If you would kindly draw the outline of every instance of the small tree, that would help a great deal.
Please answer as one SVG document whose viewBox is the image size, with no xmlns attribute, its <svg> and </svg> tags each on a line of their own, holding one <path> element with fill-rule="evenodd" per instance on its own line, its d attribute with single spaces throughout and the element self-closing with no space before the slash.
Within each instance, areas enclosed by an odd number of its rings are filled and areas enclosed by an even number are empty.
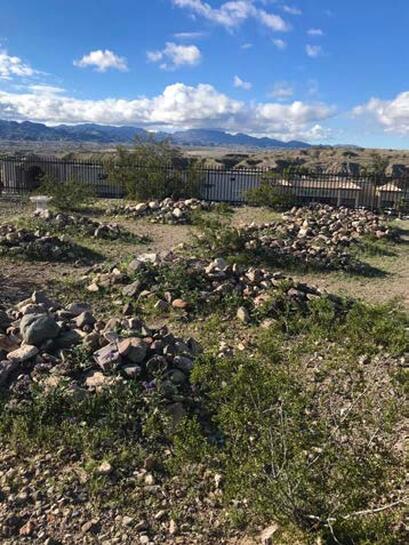
<svg viewBox="0 0 409 545">
<path fill-rule="evenodd" d="M 386 175 L 386 170 L 389 164 L 389 160 L 381 155 L 381 154 L 377 152 L 372 152 L 370 158 L 371 156 L 371 161 L 367 168 L 367 172 L 370 176 L 374 177 L 377 185 L 383 185 L 383 179 Z"/>
<path fill-rule="evenodd" d="M 117 151 L 117 155 L 106 163 L 106 167 L 108 178 L 123 189 L 127 197 L 142 200 L 153 199 L 161 199 L 171 196 L 178 198 L 198 196 L 200 188 L 200 175 L 194 165 L 189 165 L 187 169 L 179 170 L 173 166 L 176 162 L 181 160 L 181 153 L 175 148 L 171 147 L 168 141 L 158 141 L 153 138 L 146 140 L 138 138 L 132 151 L 120 146 Z"/>
</svg>

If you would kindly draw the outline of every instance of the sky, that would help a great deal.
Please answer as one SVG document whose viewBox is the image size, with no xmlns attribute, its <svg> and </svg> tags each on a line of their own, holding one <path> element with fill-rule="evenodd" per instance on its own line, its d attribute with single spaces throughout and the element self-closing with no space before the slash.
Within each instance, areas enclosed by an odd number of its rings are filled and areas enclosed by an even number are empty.
<svg viewBox="0 0 409 545">
<path fill-rule="evenodd" d="M 149 130 L 181 130 L 191 128 L 218 128 L 288 141 L 294 139 L 317 143 L 362 145 L 368 147 L 407 148 L 409 143 L 409 0 L 403 0 L 162 0 L 1 0 L 0 21 L 0 119 L 43 122 L 50 125 L 85 122 L 143 127 Z"/>
</svg>

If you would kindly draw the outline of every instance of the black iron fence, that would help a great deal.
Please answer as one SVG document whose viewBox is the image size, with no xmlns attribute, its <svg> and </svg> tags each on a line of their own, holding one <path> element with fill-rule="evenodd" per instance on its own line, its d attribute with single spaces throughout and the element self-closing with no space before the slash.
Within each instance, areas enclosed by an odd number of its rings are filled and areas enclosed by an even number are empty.
<svg viewBox="0 0 409 545">
<path fill-rule="evenodd" d="M 354 176 L 346 174 L 289 170 L 281 172 L 258 168 L 238 168 L 234 169 L 216 168 L 195 168 L 194 174 L 199 183 L 201 198 L 208 200 L 238 204 L 246 201 L 246 193 L 251 189 L 259 187 L 263 180 L 268 180 L 277 192 L 299 203 L 321 202 L 338 206 L 365 207 L 376 209 L 389 209 L 409 210 L 409 177 L 395 177 L 366 175 Z M 44 175 L 48 175 L 58 183 L 63 183 L 73 178 L 94 187 L 97 197 L 118 198 L 125 196 L 123 190 L 109 176 L 102 162 L 62 160 L 35 156 L 22 158 L 8 157 L 0 159 L 0 181 L 3 194 L 8 195 L 26 194 L 38 189 Z M 178 176 L 182 178 L 193 175 L 191 170 L 174 166 L 154 167 L 162 175 L 165 181 Z M 137 167 L 146 171 L 146 167 Z"/>
</svg>

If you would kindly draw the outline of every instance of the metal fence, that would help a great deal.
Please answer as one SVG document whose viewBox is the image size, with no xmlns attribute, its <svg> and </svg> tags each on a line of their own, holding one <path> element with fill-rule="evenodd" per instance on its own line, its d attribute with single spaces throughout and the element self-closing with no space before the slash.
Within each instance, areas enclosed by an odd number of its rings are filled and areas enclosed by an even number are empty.
<svg viewBox="0 0 409 545">
<path fill-rule="evenodd" d="M 259 187 L 263 180 L 268 180 L 277 192 L 301 204 L 317 202 L 354 207 L 366 207 L 374 209 L 409 209 L 409 177 L 367 176 L 355 176 L 324 172 L 287 171 L 279 172 L 273 170 L 254 168 L 238 168 L 234 169 L 216 168 L 197 168 L 194 172 L 200 183 L 200 192 L 202 199 L 238 204 L 246 201 L 246 193 L 251 189 Z M 44 175 L 48 175 L 59 183 L 74 179 L 93 186 L 98 197 L 117 198 L 124 196 L 123 190 L 109 177 L 103 163 L 95 162 L 63 160 L 34 156 L 20 158 L 8 157 L 0 158 L 0 180 L 3 194 L 10 195 L 27 194 L 38 188 Z M 176 177 L 185 178 L 191 175 L 191 170 L 170 165 L 156 168 L 166 181 Z"/>
</svg>

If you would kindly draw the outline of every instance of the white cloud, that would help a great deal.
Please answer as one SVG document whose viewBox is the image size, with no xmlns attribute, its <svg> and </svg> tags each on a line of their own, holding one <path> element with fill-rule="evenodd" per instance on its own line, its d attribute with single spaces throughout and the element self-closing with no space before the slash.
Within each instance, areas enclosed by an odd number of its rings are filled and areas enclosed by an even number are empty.
<svg viewBox="0 0 409 545">
<path fill-rule="evenodd" d="M 277 49 L 282 50 L 286 49 L 287 45 L 287 43 L 285 40 L 279 39 L 275 39 L 274 38 L 273 43 Z"/>
<path fill-rule="evenodd" d="M 326 104 L 319 103 L 311 104 L 295 101 L 289 104 L 280 104 L 276 102 L 256 103 L 252 101 L 238 101 L 220 92 L 210 84 L 199 84 L 195 86 L 188 86 L 182 83 L 176 83 L 166 87 L 160 95 L 153 97 L 138 97 L 134 99 L 109 98 L 100 100 L 83 100 L 57 93 L 53 94 L 28 92 L 19 93 L 0 92 L 0 118 L 38 121 L 52 124 L 61 123 L 79 123 L 86 122 L 119 125 L 132 125 L 167 129 L 198 127 L 216 128 L 221 127 L 233 132 L 245 131 L 251 134 L 268 135 L 272 137 L 285 139 L 298 138 L 306 138 L 315 125 L 334 115 L 334 109 Z"/>
<path fill-rule="evenodd" d="M 241 45 L 241 49 L 247 50 L 245 49 L 250 49 L 254 46 L 252 45 L 254 44 L 246 42 L 248 43 L 244 43 Z"/>
<path fill-rule="evenodd" d="M 165 69 L 172 70 L 182 66 L 195 66 L 201 61 L 201 53 L 198 47 L 194 45 L 179 45 L 172 42 L 167 42 L 163 50 L 149 51 L 147 53 L 147 59 L 151 62 L 156 63 L 160 62 L 160 68 Z"/>
<path fill-rule="evenodd" d="M 218 8 L 214 8 L 209 4 L 202 0 L 171 0 L 174 5 L 181 8 L 187 8 L 195 14 L 215 23 L 219 24 L 231 30 L 238 27 L 245 21 L 249 19 L 254 19 L 263 25 L 274 31 L 287 31 L 291 28 L 285 20 L 280 16 L 268 12 L 255 6 L 252 0 L 232 0 L 225 2 Z"/>
<path fill-rule="evenodd" d="M 66 92 L 67 91 L 63 88 L 56 86 L 49 85 L 45 84 L 32 84 L 34 85 L 29 85 L 28 88 L 32 93 L 36 94 L 45 95 L 49 95 L 62 94 Z"/>
<path fill-rule="evenodd" d="M 16 77 L 31 77 L 40 73 L 39 71 L 33 69 L 30 65 L 25 63 L 22 59 L 16 56 L 10 56 L 6 50 L 0 50 L 0 79 L 10 80 Z"/>
<path fill-rule="evenodd" d="M 294 94 L 294 90 L 293 88 L 288 82 L 282 81 L 283 82 L 278 82 L 274 85 L 272 90 L 270 94 L 273 98 L 275 98 L 279 100 L 283 100 L 291 98 Z"/>
<path fill-rule="evenodd" d="M 252 86 L 253 85 L 249 82 L 242 80 L 239 76 L 235 75 L 234 78 L 233 83 L 234 87 L 244 89 L 242 90 L 247 90 L 245 91 L 251 90 Z"/>
<path fill-rule="evenodd" d="M 302 15 L 302 10 L 298 8 L 292 6 L 286 5 L 284 5 L 282 9 L 283 9 L 283 11 L 291 15 Z"/>
<path fill-rule="evenodd" d="M 307 44 L 306 47 L 306 51 L 307 55 L 311 58 L 316 58 L 322 55 L 323 54 L 323 50 L 321 46 L 319 45 L 315 45 Z"/>
<path fill-rule="evenodd" d="M 307 33 L 310 36 L 323 36 L 324 34 L 323 30 L 319 28 L 312 28 L 308 30 Z"/>
<path fill-rule="evenodd" d="M 174 32 L 173 37 L 180 40 L 189 40 L 200 39 L 206 36 L 206 32 L 193 31 L 191 32 L 181 32 L 175 33 Z"/>
<path fill-rule="evenodd" d="M 372 98 L 365 104 L 357 107 L 353 110 L 354 116 L 361 116 L 365 115 L 375 120 L 387 132 L 403 135 L 409 135 L 409 90 L 398 94 L 393 100 L 382 100 L 378 98 Z"/>
<path fill-rule="evenodd" d="M 119 56 L 112 51 L 105 49 L 107 50 L 94 50 L 85 55 L 80 59 L 73 62 L 74 66 L 81 67 L 79 68 L 94 67 L 99 72 L 105 72 L 110 69 L 115 69 L 121 71 L 127 71 L 128 69 L 126 58 Z"/>
</svg>

